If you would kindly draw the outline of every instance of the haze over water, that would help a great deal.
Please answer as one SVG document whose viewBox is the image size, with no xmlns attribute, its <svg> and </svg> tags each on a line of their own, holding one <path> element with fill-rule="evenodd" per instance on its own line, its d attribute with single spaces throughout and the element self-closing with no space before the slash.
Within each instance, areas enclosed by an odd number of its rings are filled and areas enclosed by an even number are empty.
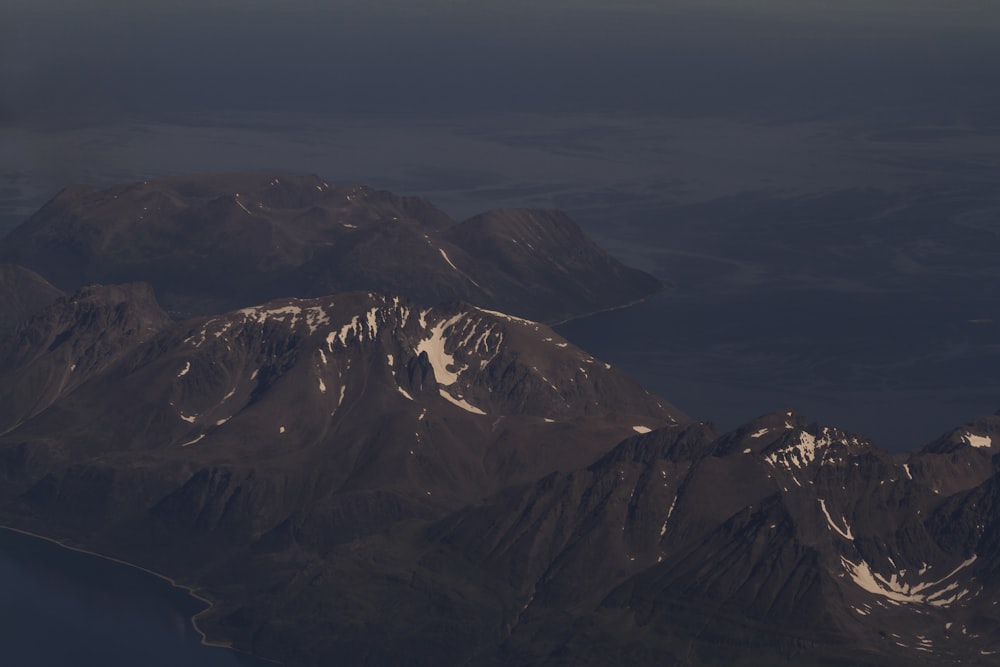
<svg viewBox="0 0 1000 667">
<path fill-rule="evenodd" d="M 178 172 L 249 169 L 321 173 L 326 178 L 426 196 L 457 218 L 496 206 L 552 206 L 566 210 L 616 255 L 657 275 L 673 288 L 639 308 L 568 325 L 565 334 L 637 377 L 693 416 L 727 429 L 761 413 L 793 406 L 818 421 L 865 433 L 884 446 L 907 450 L 968 419 L 1000 408 L 997 314 L 1000 146 L 1000 10 L 993 2 L 767 2 L 633 2 L 459 3 L 344 2 L 72 3 L 8 2 L 0 31 L 0 230 L 20 223 L 58 189 L 73 182 L 104 184 Z"/>
</svg>

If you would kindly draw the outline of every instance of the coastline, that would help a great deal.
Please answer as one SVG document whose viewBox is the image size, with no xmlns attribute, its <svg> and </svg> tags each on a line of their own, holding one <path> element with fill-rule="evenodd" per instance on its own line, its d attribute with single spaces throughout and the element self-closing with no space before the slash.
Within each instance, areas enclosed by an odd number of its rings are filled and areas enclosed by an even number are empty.
<svg viewBox="0 0 1000 667">
<path fill-rule="evenodd" d="M 164 581 L 205 605 L 203 609 L 189 618 L 192 627 L 199 636 L 199 643 L 204 646 L 214 648 L 222 648 L 253 657 L 255 659 L 270 662 L 276 665 L 282 664 L 238 648 L 230 642 L 210 640 L 205 632 L 198 626 L 198 618 L 215 607 L 215 602 L 201 594 L 195 588 L 179 583 L 171 577 L 116 557 L 110 556 L 72 545 L 54 538 L 19 528 L 0 524 L 0 530 L 4 530 L 41 540 L 67 550 L 95 557 L 134 569 Z"/>
<path fill-rule="evenodd" d="M 598 310 L 551 323 L 545 325 L 554 328 L 572 322 L 584 319 L 598 315 L 625 309 L 641 304 L 665 292 L 667 287 L 663 286 L 656 291 L 634 300 L 626 303 Z"/>
</svg>

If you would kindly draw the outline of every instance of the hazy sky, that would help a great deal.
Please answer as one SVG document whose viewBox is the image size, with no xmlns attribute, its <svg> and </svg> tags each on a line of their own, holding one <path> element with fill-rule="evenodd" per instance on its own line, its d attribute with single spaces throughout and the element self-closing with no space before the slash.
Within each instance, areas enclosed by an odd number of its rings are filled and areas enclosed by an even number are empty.
<svg viewBox="0 0 1000 667">
<path fill-rule="evenodd" d="M 202 2 L 7 2 L 0 25 L 0 83 L 4 123 L 81 123 L 112 116 L 198 109 L 257 109 L 405 115 L 489 112 L 599 112 L 711 116 L 752 116 L 780 119 L 920 108 L 926 117 L 951 121 L 959 108 L 977 122 L 996 115 L 1000 66 L 1000 8 L 987 2 L 767 2 L 648 2 L 614 3 L 557 1 L 524 3 L 418 2 Z"/>
</svg>

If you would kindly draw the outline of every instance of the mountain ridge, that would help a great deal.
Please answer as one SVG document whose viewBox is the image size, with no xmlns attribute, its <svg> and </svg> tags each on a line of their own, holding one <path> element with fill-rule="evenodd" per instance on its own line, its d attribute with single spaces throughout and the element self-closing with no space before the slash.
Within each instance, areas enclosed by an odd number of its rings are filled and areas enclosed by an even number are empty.
<svg viewBox="0 0 1000 667">
<path fill-rule="evenodd" d="M 98 190 L 78 185 L 62 191 L 31 218 L 0 240 L 0 257 L 38 272 L 63 290 L 73 290 L 88 283 L 151 282 L 167 310 L 181 316 L 219 312 L 287 296 L 315 297 L 338 292 L 373 289 L 414 299 L 426 306 L 453 298 L 540 321 L 557 322 L 645 298 L 663 287 L 651 275 L 626 267 L 598 247 L 563 212 L 520 209 L 493 211 L 457 223 L 422 197 L 403 197 L 364 186 L 333 185 L 316 176 L 253 174 L 209 174 L 148 181 Z"/>
<path fill-rule="evenodd" d="M 382 664 L 418 653 L 417 664 L 471 660 L 485 664 L 609 664 L 671 660 L 699 665 L 759 656 L 764 662 L 883 664 L 987 664 L 1000 639 L 987 592 L 993 564 L 1000 562 L 1000 524 L 995 521 L 998 416 L 989 416 L 955 429 L 901 460 L 859 436 L 809 422 L 792 410 L 765 415 L 727 434 L 688 419 L 542 325 L 457 302 L 429 308 L 370 291 L 313 299 L 284 299 L 219 315 L 172 322 L 157 308 L 147 285 L 89 288 L 56 301 L 11 336 L 28 341 L 3 363 L 5 371 L 78 364 L 84 380 L 54 396 L 43 410 L 20 420 L 0 438 L 0 469 L 7 483 L 0 512 L 7 524 L 38 529 L 164 573 L 205 590 L 219 603 L 201 619 L 204 629 L 245 649 L 295 664 L 320 664 L 333 655 Z M 89 350 L 98 364 L 58 355 Z M 382 604 L 395 607 L 390 619 L 373 615 Z M 420 613 L 427 599 L 437 600 L 435 614 Z"/>
<path fill-rule="evenodd" d="M 0 293 L 0 309 L 10 317 L 0 339 L 0 521 L 165 573 L 214 601 L 198 622 L 210 636 L 291 665 L 366 664 L 989 665 L 1000 652 L 1000 620 L 993 601 L 1000 558 L 1000 415 L 987 416 L 953 429 L 905 456 L 888 454 L 867 439 L 783 409 L 719 434 L 523 313 L 535 309 L 549 318 L 623 303 L 623 284 L 642 294 L 649 282 L 607 257 L 558 211 L 504 210 L 455 222 L 423 200 L 305 177 L 240 174 L 187 177 L 104 189 L 69 188 L 0 245 L 0 254 L 19 261 L 34 255 L 71 287 L 66 294 L 23 266 L 0 267 L 15 288 Z M 88 284 L 100 276 L 144 279 L 124 284 Z M 175 302 L 163 309 L 157 283 Z M 329 294 L 308 293 L 332 285 L 348 289 Z M 416 288 L 409 296 L 383 287 Z"/>
</svg>

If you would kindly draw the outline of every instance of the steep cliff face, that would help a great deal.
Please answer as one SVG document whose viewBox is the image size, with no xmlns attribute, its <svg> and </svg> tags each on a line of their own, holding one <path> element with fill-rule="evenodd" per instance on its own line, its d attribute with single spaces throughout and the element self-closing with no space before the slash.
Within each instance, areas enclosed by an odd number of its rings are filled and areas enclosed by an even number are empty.
<svg viewBox="0 0 1000 667">
<path fill-rule="evenodd" d="M 661 288 L 650 275 L 623 266 L 591 242 L 567 216 L 552 211 L 497 211 L 458 224 L 424 199 L 398 196 L 362 186 L 336 186 L 314 176 L 233 174 L 191 176 L 139 183 L 98 191 L 83 187 L 68 188 L 0 242 L 0 257 L 36 270 L 64 290 L 95 282 L 145 281 L 151 283 L 168 310 L 181 315 L 214 313 L 286 296 L 313 297 L 350 290 L 376 290 L 408 297 L 426 307 L 453 298 L 542 321 L 553 322 L 635 301 Z"/>
</svg>

